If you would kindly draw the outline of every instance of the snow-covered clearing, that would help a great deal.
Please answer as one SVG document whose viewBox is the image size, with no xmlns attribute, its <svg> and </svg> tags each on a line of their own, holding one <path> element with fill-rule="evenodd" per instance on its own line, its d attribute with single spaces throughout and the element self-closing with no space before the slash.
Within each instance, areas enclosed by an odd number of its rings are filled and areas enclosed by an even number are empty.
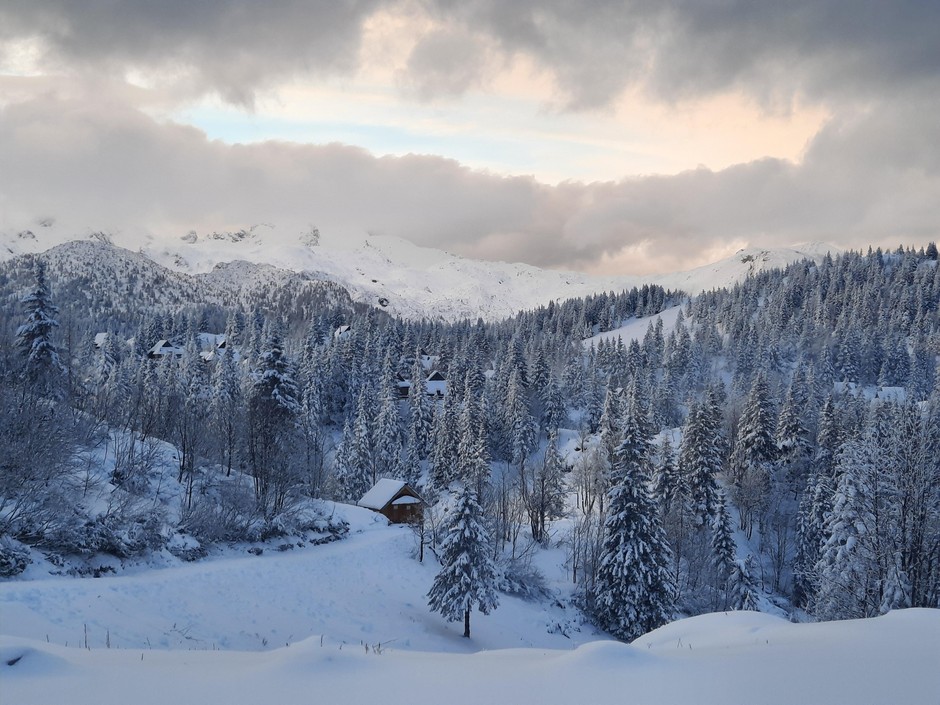
<svg viewBox="0 0 940 705">
<path fill-rule="evenodd" d="M 630 319 L 618 328 L 600 333 L 584 340 L 583 345 L 588 348 L 601 342 L 607 340 L 615 342 L 620 339 L 624 345 L 628 345 L 634 340 L 642 342 L 650 326 L 655 325 L 657 317 L 663 320 L 663 332 L 666 336 L 675 328 L 678 315 L 684 307 L 680 305 L 668 308 L 655 315 Z"/>
<path fill-rule="evenodd" d="M 429 611 L 425 597 L 438 568 L 429 550 L 423 565 L 414 557 L 417 545 L 413 532 L 404 526 L 387 526 L 384 518 L 371 511 L 339 504 L 336 508 L 350 524 L 350 538 L 330 544 L 278 551 L 275 543 L 258 556 L 240 551 L 240 555 L 149 571 L 133 575 L 80 580 L 60 577 L 0 583 L 0 613 L 3 633 L 69 646 L 84 645 L 86 632 L 90 647 L 132 648 L 257 650 L 281 647 L 314 636 L 329 644 L 384 644 L 399 650 L 466 651 L 520 647 L 562 648 L 602 637 L 586 624 L 569 639 L 548 629 L 576 618 L 576 611 L 503 596 L 501 609 L 492 616 L 473 615 L 473 641 L 462 639 L 462 625 L 449 624 Z"/>
<path fill-rule="evenodd" d="M 473 613 L 471 640 L 461 638 L 462 624 L 447 623 L 427 609 L 425 595 L 437 568 L 430 554 L 423 565 L 414 558 L 415 538 L 408 528 L 385 525 L 385 520 L 363 509 L 338 505 L 351 527 L 349 539 L 325 545 L 212 559 L 198 563 L 96 579 L 56 577 L 0 583 L 0 690 L 4 704 L 48 703 L 252 703 L 365 702 L 440 703 L 586 703 L 622 701 L 641 703 L 876 703 L 935 704 L 940 690 L 940 610 L 906 610 L 873 620 L 818 624 L 791 624 L 779 618 L 757 613 L 722 613 L 678 621 L 627 645 L 608 640 L 557 604 L 528 602 L 502 595 L 500 608 L 488 616 Z M 538 565 L 553 579 L 563 579 L 563 550 L 543 553 Z M 563 622 L 571 638 L 554 632 Z"/>
<path fill-rule="evenodd" d="M 934 705 L 940 688 L 940 611 L 909 610 L 866 621 L 796 625 L 759 613 L 713 614 L 676 622 L 629 645 L 600 641 L 571 650 L 519 649 L 453 654 L 368 649 L 320 642 L 318 637 L 265 653 L 76 649 L 13 637 L 0 637 L 3 701 L 23 705 L 60 702 L 108 704 L 209 703 L 308 703 L 312 701 L 348 703 L 541 703 L 594 703 L 613 702 L 681 704 L 776 703 L 879 704 Z"/>
</svg>

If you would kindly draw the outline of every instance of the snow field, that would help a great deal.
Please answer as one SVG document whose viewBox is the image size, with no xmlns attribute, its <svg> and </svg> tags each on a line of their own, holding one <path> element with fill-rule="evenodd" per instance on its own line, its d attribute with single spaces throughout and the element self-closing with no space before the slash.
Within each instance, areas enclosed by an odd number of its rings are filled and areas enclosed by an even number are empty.
<svg viewBox="0 0 940 705">
<path fill-rule="evenodd" d="M 418 544 L 410 528 L 386 525 L 384 518 L 368 510 L 337 504 L 337 510 L 350 524 L 350 537 L 337 543 L 280 551 L 271 545 L 261 556 L 241 555 L 139 573 L 94 579 L 51 578 L 0 583 L 0 614 L 3 634 L 81 647 L 87 638 L 90 647 L 132 649 L 260 650 L 281 647 L 313 636 L 333 645 L 381 644 L 396 650 L 459 651 L 520 647 L 565 648 L 599 637 L 589 625 L 567 637 L 547 631 L 552 624 L 577 618 L 573 610 L 502 596 L 500 610 L 489 616 L 473 613 L 473 640 L 462 639 L 462 624 L 449 623 L 428 610 L 426 594 L 439 567 L 428 549 L 423 565 L 414 558 Z M 552 553 L 562 562 L 562 550 Z"/>
<path fill-rule="evenodd" d="M 350 538 L 326 545 L 220 558 L 130 575 L 88 579 L 58 577 L 0 583 L 0 700 L 11 705 L 61 703 L 175 703 L 308 703 L 314 700 L 347 703 L 565 703 L 761 704 L 937 705 L 940 685 L 940 610 L 904 610 L 875 619 L 817 624 L 793 624 L 774 616 L 751 612 L 711 614 L 673 622 L 628 645 L 609 640 L 586 625 L 570 631 L 570 638 L 549 631 L 549 625 L 575 616 L 551 602 L 531 603 L 501 594 L 499 608 L 489 616 L 473 613 L 473 639 L 461 638 L 462 624 L 448 623 L 428 610 L 425 596 L 438 567 L 429 552 L 423 565 L 414 559 L 415 540 L 409 528 L 386 525 L 382 517 L 360 508 L 337 504 L 336 510 L 350 523 Z M 556 590 L 564 585 L 563 549 L 540 552 L 538 564 Z"/>
<path fill-rule="evenodd" d="M 0 637 L 0 671 L 5 702 L 29 705 L 54 702 L 153 705 L 165 703 L 307 703 L 311 702 L 448 704 L 511 703 L 565 704 L 610 702 L 697 705 L 825 703 L 829 705 L 935 705 L 940 686 L 937 658 L 940 653 L 940 611 L 906 610 L 871 620 L 798 625 L 757 613 L 718 613 L 680 621 L 654 631 L 630 645 L 599 641 L 570 650 L 519 649 L 452 654 L 388 650 L 377 653 L 361 646 L 322 644 L 316 637 L 265 653 L 75 649 L 14 637 Z"/>
</svg>

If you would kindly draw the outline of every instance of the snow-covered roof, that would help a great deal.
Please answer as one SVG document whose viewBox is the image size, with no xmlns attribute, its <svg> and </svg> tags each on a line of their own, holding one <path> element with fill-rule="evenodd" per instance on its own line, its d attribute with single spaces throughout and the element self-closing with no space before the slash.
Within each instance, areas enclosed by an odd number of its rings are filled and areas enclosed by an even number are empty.
<svg viewBox="0 0 940 705">
<path fill-rule="evenodd" d="M 224 346 L 226 339 L 224 334 L 216 334 L 203 332 L 198 334 L 198 341 L 201 349 L 207 349 L 218 348 Z"/>
<path fill-rule="evenodd" d="M 403 496 L 396 499 L 391 503 L 394 505 L 400 505 L 417 504 L 421 502 L 420 498 L 409 496 Z"/>
<path fill-rule="evenodd" d="M 164 339 L 161 339 L 149 350 L 148 355 L 151 357 L 159 357 L 173 355 L 179 357 L 183 355 L 183 348 L 174 345 Z"/>
<path fill-rule="evenodd" d="M 404 481 L 384 478 L 377 481 L 375 486 L 366 493 L 357 503 L 359 506 L 375 510 L 380 510 L 386 506 L 392 499 L 406 484 Z"/>
</svg>

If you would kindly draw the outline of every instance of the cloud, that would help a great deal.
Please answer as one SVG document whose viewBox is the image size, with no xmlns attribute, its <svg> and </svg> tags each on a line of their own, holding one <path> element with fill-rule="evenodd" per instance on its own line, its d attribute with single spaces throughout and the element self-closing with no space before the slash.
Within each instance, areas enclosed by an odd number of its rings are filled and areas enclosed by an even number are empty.
<svg viewBox="0 0 940 705">
<path fill-rule="evenodd" d="M 256 90 L 297 75 L 318 75 L 351 72 L 357 65 L 363 23 L 380 4 L 380 0 L 344 0 L 333 2 L 312 2 L 305 0 L 273 0 L 264 3 L 253 0 L 162 0 L 153 3 L 148 0 L 90 0 L 78 4 L 65 0 L 15 0 L 0 7 L 0 42 L 28 38 L 38 42 L 41 68 L 46 71 L 108 72 L 122 78 L 129 70 L 144 73 L 163 81 L 186 85 L 193 93 L 216 92 L 234 103 L 251 104 Z"/>
<path fill-rule="evenodd" d="M 861 101 L 913 86 L 936 89 L 940 79 L 940 4 L 921 0 L 727 0 L 717 3 L 694 0 L 512 0 L 335 0 L 274 0 L 262 3 L 251 0 L 86 0 L 13 0 L 0 6 L 0 41 L 37 40 L 40 64 L 47 70 L 110 72 L 122 76 L 130 69 L 187 85 L 194 92 L 216 91 L 233 102 L 250 103 L 255 91 L 298 76 L 348 74 L 359 68 L 364 24 L 379 13 L 428 14 L 433 20 L 425 36 L 419 36 L 403 68 L 405 89 L 422 98 L 451 96 L 480 85 L 475 66 L 504 66 L 521 55 L 555 78 L 563 105 L 577 109 L 610 105 L 628 86 L 641 85 L 664 101 L 691 99 L 732 91 L 744 91 L 772 107 L 786 108 L 796 95 L 824 101 Z"/>
<path fill-rule="evenodd" d="M 717 252 L 733 243 L 775 246 L 816 239 L 852 247 L 926 242 L 937 237 L 940 220 L 940 160 L 931 145 L 940 144 L 940 97 L 922 96 L 831 122 L 811 143 L 801 164 L 767 158 L 717 171 L 698 169 L 671 176 L 629 178 L 618 182 L 542 184 L 530 177 L 507 177 L 467 168 L 452 160 L 432 156 L 376 157 L 358 148 L 334 144 L 317 146 L 275 142 L 236 146 L 210 140 L 198 129 L 156 120 L 120 101 L 93 103 L 45 96 L 10 104 L 0 110 L 0 200 L 7 223 L 53 214 L 62 221 L 113 230 L 135 226 L 174 239 L 192 228 L 202 231 L 237 229 L 265 221 L 299 231 L 312 221 L 325 232 L 377 232 L 480 258 L 521 261 L 541 266 L 631 272 L 674 270 L 702 264 L 703 252 Z"/>
<path fill-rule="evenodd" d="M 571 107 L 590 107 L 608 104 L 627 86 L 637 82 L 665 101 L 694 98 L 731 91 L 744 91 L 769 105 L 786 107 L 794 97 L 803 95 L 818 100 L 872 98 L 901 86 L 937 85 L 940 72 L 940 5 L 912 0 L 888 3 L 875 0 L 725 0 L 719 3 L 688 0 L 589 0 L 577 3 L 536 0 L 437 0 L 434 6 L 441 17 L 450 17 L 495 39 L 504 52 L 532 55 L 540 65 L 553 72 Z"/>
<path fill-rule="evenodd" d="M 406 65 L 399 74 L 399 82 L 406 92 L 421 100 L 428 101 L 436 98 L 460 96 L 472 88 L 482 86 L 497 69 L 490 62 L 491 52 L 483 40 L 467 32 L 446 29 L 427 32 L 416 42 L 409 55 Z"/>
</svg>

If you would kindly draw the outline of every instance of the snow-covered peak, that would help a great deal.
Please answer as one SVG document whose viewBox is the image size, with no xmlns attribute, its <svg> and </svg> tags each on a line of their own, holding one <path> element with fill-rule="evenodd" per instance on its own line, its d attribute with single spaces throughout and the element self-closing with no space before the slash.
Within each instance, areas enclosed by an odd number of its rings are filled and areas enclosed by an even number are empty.
<svg viewBox="0 0 940 705">
<path fill-rule="evenodd" d="M 27 253 L 37 253 L 71 240 L 96 240 L 136 251 L 168 269 L 187 274 L 204 274 L 216 279 L 277 279 L 279 269 L 341 284 L 354 300 L 383 307 L 390 313 L 405 317 L 450 320 L 481 317 L 491 321 L 555 301 L 652 283 L 693 294 L 712 288 L 731 285 L 758 271 L 778 267 L 806 258 L 817 260 L 837 248 L 817 243 L 791 248 L 765 249 L 749 248 L 719 262 L 684 272 L 663 275 L 598 277 L 582 273 L 540 269 L 526 264 L 471 260 L 436 249 L 421 247 L 398 237 L 350 233 L 318 233 L 312 230 L 294 231 L 269 224 L 258 224 L 232 231 L 201 233 L 191 231 L 173 239 L 157 238 L 142 229 L 109 233 L 73 227 L 47 219 L 30 227 L 0 232 L 0 260 Z"/>
</svg>

